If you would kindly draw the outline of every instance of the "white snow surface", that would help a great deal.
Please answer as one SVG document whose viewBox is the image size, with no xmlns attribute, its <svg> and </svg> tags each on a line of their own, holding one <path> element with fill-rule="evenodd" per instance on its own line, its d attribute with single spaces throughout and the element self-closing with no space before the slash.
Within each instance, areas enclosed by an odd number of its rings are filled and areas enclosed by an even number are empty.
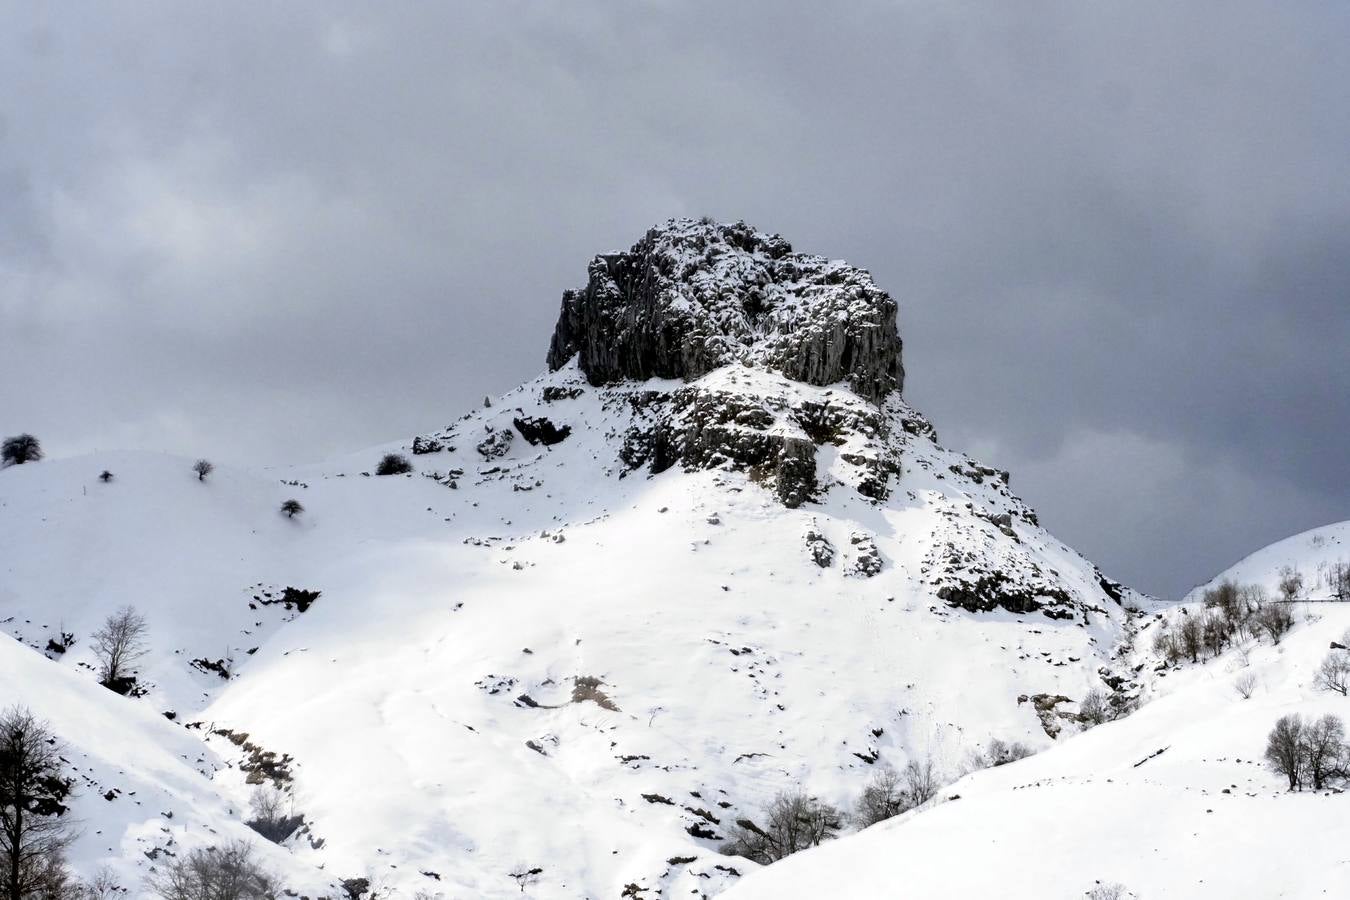
<svg viewBox="0 0 1350 900">
<path fill-rule="evenodd" d="M 1141 597 L 1109 598 L 1093 565 L 1039 528 L 997 478 L 970 477 L 972 461 L 922 435 L 901 435 L 903 468 L 882 504 L 856 494 L 846 445 L 821 447 L 817 474 L 827 488 L 819 501 L 790 510 L 747 474 L 722 470 L 623 473 L 617 441 L 636 416 L 627 394 L 684 386 L 657 382 L 592 389 L 573 365 L 529 383 L 437 433 L 448 449 L 414 456 L 411 476 L 366 475 L 397 443 L 319 465 L 265 471 L 223 464 L 199 482 L 188 459 L 150 453 L 105 453 L 0 470 L 0 706 L 21 703 L 50 721 L 81 781 L 73 812 L 83 824 L 70 861 L 82 874 L 111 863 L 134 897 L 163 855 L 243 835 L 248 796 L 243 743 L 290 757 L 294 801 L 308 828 L 278 848 L 258 840 L 266 861 L 298 895 L 339 897 L 338 880 L 365 876 L 395 896 L 581 898 L 714 896 L 744 879 L 741 896 L 798 896 L 837 860 L 881 897 L 939 876 L 974 879 L 975 865 L 1018 874 L 1079 865 L 1067 851 L 1091 835 L 1096 856 L 1120 847 L 1188 854 L 1182 834 L 1225 819 L 1214 791 L 1229 780 L 1255 792 L 1247 825 L 1335 798 L 1285 798 L 1259 766 L 1212 759 L 1259 756 L 1259 736 L 1314 660 L 1298 654 L 1314 632 L 1303 627 L 1265 661 L 1270 693 L 1239 707 L 1213 666 L 1128 721 L 1060 741 L 1064 749 L 960 783 L 961 800 L 767 869 L 717 853 L 727 825 L 794 787 L 848 807 L 877 765 L 899 766 L 919 752 L 950 768 L 991 738 L 1053 746 L 1025 694 L 1063 694 L 1075 701 L 1128 661 L 1113 658 Z M 948 543 L 993 564 L 1034 569 L 1075 600 L 1071 618 L 952 609 L 924 581 L 931 553 Z M 127 699 L 97 685 L 89 636 L 114 608 L 131 603 L 149 620 L 151 650 L 140 671 L 146 695 Z M 862 403 L 844 389 L 803 386 L 758 368 L 711 372 L 695 386 Z M 573 430 L 561 444 L 530 446 L 511 425 L 520 416 L 544 416 Z M 1198 727 L 1194 697 L 1229 711 L 1232 740 Z M 1174 748 L 1130 782 L 1101 777 L 1155 749 L 1161 739 Z M 262 604 L 288 586 L 322 592 L 305 613 Z M 874 578 L 855 573 L 856 535 L 872 539 L 884 565 Z M 833 567 L 816 566 L 803 540 L 815 528 L 840 554 Z M 1111 796 L 1142 812 L 1114 825 L 1095 811 Z M 63 630 L 77 639 L 66 654 L 41 652 Z M 307 511 L 290 520 L 277 507 L 294 496 Z M 192 659 L 223 663 L 231 678 L 192 666 Z M 1122 862 L 1131 883 L 1151 883 Z M 991 519 L 1013 512 L 1005 533 Z"/>
<path fill-rule="evenodd" d="M 1082 897 L 1098 885 L 1121 885 L 1129 898 L 1290 898 L 1343 897 L 1350 893 L 1350 818 L 1345 794 L 1333 790 L 1287 793 L 1285 780 L 1262 762 L 1267 734 L 1278 717 L 1289 713 L 1350 716 L 1346 698 L 1313 689 L 1313 675 L 1332 641 L 1345 642 L 1350 623 L 1350 604 L 1310 602 L 1300 604 L 1296 627 L 1277 645 L 1249 641 L 1208 662 L 1174 668 L 1150 685 L 1153 699 L 1132 715 L 1074 736 L 1031 758 L 966 776 L 947 787 L 931 805 L 756 871 L 724 895 L 729 900 L 789 900 L 820 897 L 1009 898 Z M 1224 579 L 1265 586 L 1274 595 L 1280 567 L 1292 566 L 1304 573 L 1308 600 L 1326 600 L 1325 567 L 1350 555 L 1350 521 L 1302 533 L 1258 551 L 1188 595 L 1185 608 L 1194 613 L 1203 591 Z M 1257 678 L 1256 693 L 1244 701 L 1233 686 L 1244 674 Z"/>
</svg>

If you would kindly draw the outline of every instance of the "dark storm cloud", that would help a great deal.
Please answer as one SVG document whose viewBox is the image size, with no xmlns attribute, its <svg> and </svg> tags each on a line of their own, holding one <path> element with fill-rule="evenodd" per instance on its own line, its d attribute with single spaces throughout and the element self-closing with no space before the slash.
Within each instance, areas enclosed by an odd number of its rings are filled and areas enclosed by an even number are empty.
<svg viewBox="0 0 1350 900">
<path fill-rule="evenodd" d="M 1006 467 L 1049 526 L 1119 576 L 1147 589 L 1174 593 L 1264 542 L 1347 515 L 1346 422 L 1350 422 L 1350 59 L 1350 9 L 1342 4 L 1054 4 L 498 3 L 429 5 L 129 4 L 64 8 L 6 3 L 0 65 L 0 356 L 10 374 L 0 400 L 0 431 L 34 430 L 56 454 L 127 445 L 263 462 L 314 458 L 430 428 L 539 371 L 561 290 L 582 280 L 589 255 L 629 244 L 649 225 L 675 214 L 743 218 L 786 235 L 799 247 L 867 265 L 900 302 L 911 400 L 933 417 L 946 441 Z"/>
</svg>

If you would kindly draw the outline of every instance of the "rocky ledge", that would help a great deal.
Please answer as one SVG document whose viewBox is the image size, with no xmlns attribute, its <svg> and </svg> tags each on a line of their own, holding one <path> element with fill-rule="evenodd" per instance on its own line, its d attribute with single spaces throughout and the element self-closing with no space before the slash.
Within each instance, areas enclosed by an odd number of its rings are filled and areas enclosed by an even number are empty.
<svg viewBox="0 0 1350 900">
<path fill-rule="evenodd" d="M 902 343 L 896 326 L 896 304 L 864 271 L 840 261 L 795 252 L 781 236 L 761 232 L 744 223 L 720 224 L 707 220 L 677 219 L 651 230 L 627 252 L 596 256 L 589 265 L 587 286 L 563 294 L 562 309 L 549 349 L 548 366 L 555 372 L 575 356 L 591 385 L 652 378 L 693 380 L 732 362 L 760 365 L 793 381 L 822 386 L 845 381 L 855 393 L 876 403 L 903 389 Z"/>
</svg>

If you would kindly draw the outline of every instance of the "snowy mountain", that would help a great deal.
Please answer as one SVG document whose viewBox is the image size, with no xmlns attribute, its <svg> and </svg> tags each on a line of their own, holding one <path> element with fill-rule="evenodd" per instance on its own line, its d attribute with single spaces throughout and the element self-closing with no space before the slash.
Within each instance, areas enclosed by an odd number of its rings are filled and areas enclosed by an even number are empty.
<svg viewBox="0 0 1350 900">
<path fill-rule="evenodd" d="M 50 721 L 82 783 L 73 808 L 85 828 L 70 857 L 81 873 L 107 863 L 133 892 L 168 855 L 244 833 L 250 793 L 261 783 L 280 786 L 306 824 L 264 859 L 301 896 L 355 896 L 360 880 L 396 896 L 575 898 L 713 896 L 743 881 L 742 896 L 789 896 L 778 870 L 808 879 L 836 853 L 869 878 L 872 851 L 894 834 L 948 820 L 1017 837 L 1020 859 L 1053 852 L 1026 846 L 1026 832 L 1059 828 L 1048 805 L 1035 829 L 1002 792 L 1043 777 L 1082 791 L 1081 810 L 1099 801 L 1100 780 L 1075 775 L 1075 760 L 1131 762 L 1158 737 L 1135 722 L 1176 724 L 1180 677 L 1144 712 L 1079 738 L 1078 702 L 1095 689 L 1126 702 L 1161 690 L 1130 648 L 1153 602 L 1117 584 L 1043 529 L 1003 473 L 940 445 L 932 425 L 906 404 L 895 302 L 860 268 L 795 252 L 784 239 L 745 226 L 677 219 L 651 231 L 628 251 L 594 258 L 584 288 L 566 293 L 543 375 L 438 430 L 321 465 L 265 470 L 222 464 L 200 479 L 189 460 L 144 452 L 57 459 L 0 470 L 0 619 L 1 703 L 22 702 Z M 876 768 L 930 758 L 947 772 L 994 739 L 1059 750 L 960 782 L 961 800 L 767 868 L 719 853 L 736 819 L 754 816 L 781 791 L 802 790 L 847 809 Z M 90 637 L 111 612 L 130 604 L 147 619 L 150 645 L 130 697 L 98 686 Z M 374 475 L 385 453 L 406 454 L 411 472 Z M 1147 770 L 1200 767 L 1186 750 Z M 933 843 L 905 869 L 947 860 Z M 278 511 L 292 497 L 304 507 L 294 518 Z M 989 819 L 962 813 L 986 802 Z"/>
<path fill-rule="evenodd" d="M 1165 616 L 1197 615 L 1204 591 L 1224 582 L 1263 586 L 1274 596 L 1283 566 L 1304 574 L 1306 591 L 1298 620 L 1279 644 L 1247 639 L 1200 665 L 1175 668 L 1149 686 L 1151 700 L 1127 718 L 1104 724 L 1028 759 L 970 775 L 947 787 L 934 804 L 758 871 L 725 895 L 730 900 L 871 896 L 940 897 L 1081 897 L 1094 888 L 1120 887 L 1119 897 L 1255 898 L 1343 896 L 1350 881 L 1350 825 L 1341 789 L 1288 793 L 1286 781 L 1262 760 L 1267 734 L 1278 717 L 1295 712 L 1307 718 L 1350 713 L 1344 696 L 1315 689 L 1315 672 L 1332 644 L 1347 641 L 1350 605 L 1315 602 L 1328 599 L 1327 569 L 1350 554 L 1350 522 L 1338 523 L 1281 541 L 1250 556 L 1194 592 Z M 1164 614 L 1147 623 L 1156 630 Z"/>
</svg>

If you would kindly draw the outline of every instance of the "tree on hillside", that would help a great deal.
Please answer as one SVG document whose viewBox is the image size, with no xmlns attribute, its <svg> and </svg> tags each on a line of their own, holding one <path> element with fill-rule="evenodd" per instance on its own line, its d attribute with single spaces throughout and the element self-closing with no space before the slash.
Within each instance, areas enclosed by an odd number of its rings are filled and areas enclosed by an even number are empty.
<svg viewBox="0 0 1350 900">
<path fill-rule="evenodd" d="M 198 475 L 199 481 L 204 481 L 205 477 L 210 474 L 214 469 L 214 465 L 209 461 L 205 459 L 198 459 L 193 465 L 192 470 Z"/>
<path fill-rule="evenodd" d="M 779 794 L 766 812 L 766 824 L 762 828 L 750 819 L 738 819 L 734 828 L 730 829 L 731 839 L 722 849 L 723 854 L 741 856 L 765 865 L 775 862 L 801 850 L 816 846 L 835 836 L 842 823 L 842 816 L 834 807 L 798 792 Z"/>
<path fill-rule="evenodd" d="M 63 854 L 75 836 L 67 812 L 66 802 L 74 782 L 65 775 L 58 745 L 47 725 L 25 709 L 14 707 L 0 713 L 0 869 L 0 894 L 6 900 L 22 900 L 63 896 L 69 882 Z"/>
<path fill-rule="evenodd" d="M 1287 778 L 1290 792 L 1301 788 L 1304 771 L 1302 748 L 1305 727 L 1302 718 L 1297 714 L 1289 714 L 1280 718 L 1269 734 L 1265 757 L 1275 770 Z"/>
<path fill-rule="evenodd" d="M 1287 602 L 1293 602 L 1303 590 L 1303 575 L 1295 568 L 1291 566 L 1285 566 L 1279 570 L 1279 589 L 1283 598 Z"/>
<path fill-rule="evenodd" d="M 1344 696 L 1350 693 L 1350 651 L 1342 650 L 1331 650 L 1324 659 L 1314 677 L 1314 685 L 1321 690 L 1333 691 Z"/>
<path fill-rule="evenodd" d="M 19 435 L 6 438 L 0 448 L 0 461 L 7 465 L 19 465 L 29 462 L 39 461 L 43 454 L 39 440 L 31 434 L 25 433 Z"/>
<path fill-rule="evenodd" d="M 292 499 L 288 499 L 281 504 L 280 511 L 286 514 L 288 518 L 292 518 L 296 515 L 304 512 L 304 507 L 298 500 Z"/>
<path fill-rule="evenodd" d="M 201 848 L 171 858 L 167 865 L 148 880 L 151 888 L 162 900 L 269 900 L 277 896 L 277 886 L 273 877 L 255 860 L 252 844 L 239 841 L 220 847 Z"/>
<path fill-rule="evenodd" d="M 110 470 L 105 470 L 99 474 L 99 480 L 105 483 L 109 482 L 114 479 L 114 475 Z"/>
<path fill-rule="evenodd" d="M 1346 766 L 1345 730 L 1343 722 L 1336 716 L 1328 714 L 1306 726 L 1301 744 L 1304 769 L 1315 790 L 1322 790 L 1329 777 L 1344 775 Z"/>
<path fill-rule="evenodd" d="M 146 654 L 147 621 L 133 607 L 127 606 L 110 615 L 101 628 L 93 634 L 93 650 L 100 663 L 100 682 L 105 686 L 120 693 L 126 693 L 133 684 L 135 663 Z"/>
</svg>

